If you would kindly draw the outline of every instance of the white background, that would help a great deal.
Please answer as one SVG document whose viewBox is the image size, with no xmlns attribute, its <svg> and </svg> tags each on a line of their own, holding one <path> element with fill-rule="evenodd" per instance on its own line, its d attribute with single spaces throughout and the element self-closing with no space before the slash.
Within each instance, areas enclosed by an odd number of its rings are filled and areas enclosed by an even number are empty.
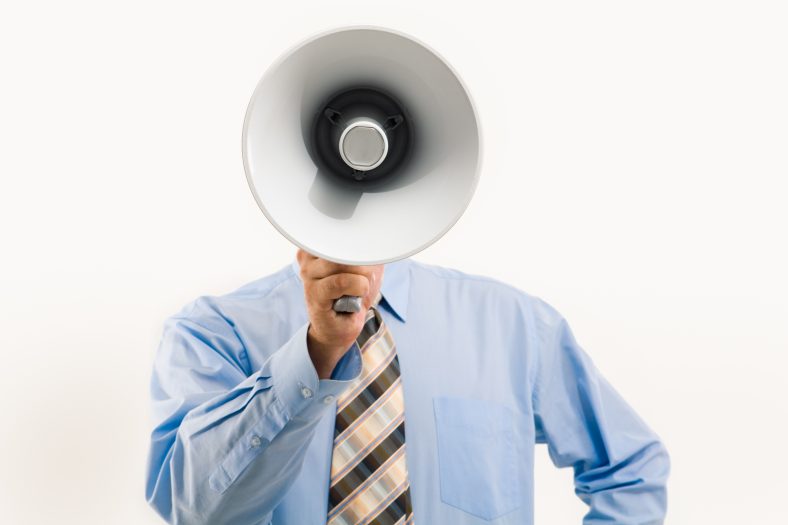
<svg viewBox="0 0 788 525">
<path fill-rule="evenodd" d="M 784 2 L 673 1 L 635 2 L 450 3 L 396 2 L 43 2 L 3 3 L 0 12 L 0 218 L 2 226 L 0 406 L 0 519 L 3 523 L 158 524 L 142 496 L 148 428 L 147 388 L 151 361 L 164 319 L 197 295 L 224 293 L 291 262 L 295 250 L 262 218 L 246 186 L 240 156 L 241 125 L 248 98 L 265 67 L 298 40 L 333 26 L 363 23 L 393 27 L 421 38 L 443 54 L 462 74 L 476 100 L 485 133 L 485 162 L 478 192 L 466 214 L 447 236 L 415 259 L 497 277 L 545 299 L 567 316 L 578 338 L 606 376 L 663 437 L 673 458 L 668 524 L 785 524 L 788 375 L 788 251 L 786 247 L 788 152 L 788 18 Z M 571 472 L 555 470 L 541 447 L 536 467 L 536 517 L 539 524 L 580 523 L 584 508 L 572 493 Z"/>
</svg>

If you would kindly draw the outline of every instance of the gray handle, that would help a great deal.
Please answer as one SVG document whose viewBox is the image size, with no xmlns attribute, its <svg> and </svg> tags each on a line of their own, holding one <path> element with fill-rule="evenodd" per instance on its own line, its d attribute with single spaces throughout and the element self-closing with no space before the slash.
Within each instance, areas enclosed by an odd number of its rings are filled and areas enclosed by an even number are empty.
<svg viewBox="0 0 788 525">
<path fill-rule="evenodd" d="M 362 307 L 362 297 L 345 295 L 335 300 L 333 306 L 333 310 L 338 313 L 356 313 L 361 311 Z"/>
</svg>

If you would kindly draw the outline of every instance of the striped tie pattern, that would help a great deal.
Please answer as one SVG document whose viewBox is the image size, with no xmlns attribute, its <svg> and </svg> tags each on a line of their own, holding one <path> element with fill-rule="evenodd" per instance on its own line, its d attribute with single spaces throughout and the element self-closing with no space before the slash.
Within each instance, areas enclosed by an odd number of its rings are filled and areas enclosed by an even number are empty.
<svg viewBox="0 0 788 525">
<path fill-rule="evenodd" d="M 364 327 L 357 340 L 362 356 L 362 371 L 359 377 L 338 401 L 329 493 L 328 525 L 409 525 L 413 523 L 413 516 L 405 456 L 404 406 L 399 366 L 394 341 L 376 308 L 372 307 L 367 313 Z"/>
</svg>

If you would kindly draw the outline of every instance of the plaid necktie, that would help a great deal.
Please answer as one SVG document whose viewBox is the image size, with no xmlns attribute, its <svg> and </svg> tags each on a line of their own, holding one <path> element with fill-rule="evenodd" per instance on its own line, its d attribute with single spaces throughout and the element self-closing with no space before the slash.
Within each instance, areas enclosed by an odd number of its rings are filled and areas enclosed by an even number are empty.
<svg viewBox="0 0 788 525">
<path fill-rule="evenodd" d="M 405 456 L 404 406 L 399 366 L 394 340 L 374 305 L 367 313 L 365 324 L 357 340 L 362 356 L 362 373 L 344 395 L 338 399 L 329 498 L 328 525 L 409 525 L 413 523 L 413 516 Z"/>
</svg>

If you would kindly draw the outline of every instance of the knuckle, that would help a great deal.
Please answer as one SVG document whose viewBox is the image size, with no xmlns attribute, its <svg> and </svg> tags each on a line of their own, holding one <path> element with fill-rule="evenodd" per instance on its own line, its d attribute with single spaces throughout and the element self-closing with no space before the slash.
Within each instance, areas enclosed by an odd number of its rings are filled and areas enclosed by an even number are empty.
<svg viewBox="0 0 788 525">
<path fill-rule="evenodd" d="M 332 278 L 326 279 L 325 286 L 327 292 L 332 293 L 336 292 L 341 289 L 342 284 L 341 280 L 338 276 Z"/>
</svg>

